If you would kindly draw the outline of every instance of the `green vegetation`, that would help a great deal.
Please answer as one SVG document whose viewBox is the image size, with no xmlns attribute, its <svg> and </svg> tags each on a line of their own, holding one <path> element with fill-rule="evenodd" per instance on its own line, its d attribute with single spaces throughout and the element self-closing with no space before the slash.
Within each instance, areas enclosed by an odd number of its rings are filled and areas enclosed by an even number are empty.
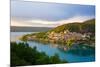
<svg viewBox="0 0 100 67">
<path fill-rule="evenodd" d="M 71 47 L 74 41 L 70 39 L 66 41 L 66 45 L 69 47 Z"/>
<path fill-rule="evenodd" d="M 21 40 L 28 41 L 28 40 L 31 41 L 29 40 L 34 41 L 38 41 L 42 43 L 56 43 L 66 45 L 70 47 L 71 47 L 73 43 L 78 43 L 76 42 L 81 43 L 91 44 L 95 43 L 95 19 L 91 19 L 91 20 L 84 21 L 83 23 L 78 23 L 78 22 L 66 24 L 59 26 L 46 32 L 42 32 L 30 34 L 24 35 L 21 39 Z M 93 44 L 92 46 L 94 46 Z"/>
<path fill-rule="evenodd" d="M 44 40 L 47 36 L 46 37 L 46 32 L 40 32 L 35 34 L 37 38 L 44 38 Z"/>
<path fill-rule="evenodd" d="M 93 20 L 88 20 L 86 21 L 82 24 L 82 28 L 84 32 L 90 32 L 95 33 L 95 19 L 91 19 Z"/>
<path fill-rule="evenodd" d="M 11 42 L 11 66 L 18 66 L 31 65 L 38 65 L 42 64 L 40 65 L 45 64 L 53 64 L 62 63 L 66 63 L 66 61 L 64 61 L 60 60 L 58 55 L 56 53 L 55 55 L 50 57 L 48 56 L 43 52 L 38 52 L 36 49 L 36 47 L 30 48 L 32 47 L 28 47 L 30 46 L 26 43 L 21 43 Z"/>
<path fill-rule="evenodd" d="M 63 31 L 68 30 L 71 32 L 79 32 L 80 30 L 80 23 L 68 23 L 70 24 L 65 24 L 57 27 L 51 30 L 50 31 L 50 32 L 55 31 L 53 32 L 59 33 Z"/>
<path fill-rule="evenodd" d="M 86 21 L 82 23 L 78 23 L 78 22 L 66 24 L 59 26 L 51 30 L 50 31 L 50 32 L 54 31 L 58 33 L 63 32 L 61 31 L 69 30 L 71 32 L 81 32 L 79 33 L 84 32 L 85 33 L 86 32 L 90 32 L 94 33 L 95 31 L 95 19 L 91 19 L 91 20 Z"/>
</svg>

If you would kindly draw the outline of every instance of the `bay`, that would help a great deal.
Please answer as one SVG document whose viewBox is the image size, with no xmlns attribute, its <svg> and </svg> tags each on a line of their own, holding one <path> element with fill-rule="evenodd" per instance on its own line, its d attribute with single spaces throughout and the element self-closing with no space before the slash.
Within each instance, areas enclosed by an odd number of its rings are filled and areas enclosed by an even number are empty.
<svg viewBox="0 0 100 67">
<path fill-rule="evenodd" d="M 74 52 L 71 50 L 65 51 L 57 47 L 57 45 L 51 44 L 44 44 L 39 42 L 31 41 L 27 41 L 27 43 L 28 43 L 30 47 L 36 47 L 39 52 L 44 52 L 49 56 L 53 56 L 54 54 L 58 54 L 60 58 L 60 59 L 65 60 L 72 63 L 73 62 L 86 62 L 95 61 L 95 50 L 94 49 L 90 49 L 83 51 L 82 49 L 81 51 L 79 50 L 75 51 L 77 52 L 76 54 L 74 50 Z M 11 32 L 11 41 L 19 42 L 23 42 L 19 40 L 20 37 L 26 34 L 34 33 L 36 32 Z M 89 54 L 89 55 L 86 54 L 90 53 Z"/>
</svg>

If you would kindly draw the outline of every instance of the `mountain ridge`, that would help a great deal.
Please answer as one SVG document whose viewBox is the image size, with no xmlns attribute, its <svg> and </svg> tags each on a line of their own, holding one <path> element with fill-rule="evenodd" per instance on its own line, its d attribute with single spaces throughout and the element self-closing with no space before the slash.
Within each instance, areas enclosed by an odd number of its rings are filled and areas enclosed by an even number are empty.
<svg viewBox="0 0 100 67">
<path fill-rule="evenodd" d="M 11 28 L 11 32 L 44 32 L 49 30 L 53 28 L 49 27 L 21 27 L 15 26 L 11 26 L 10 30 Z"/>
<path fill-rule="evenodd" d="M 65 30 L 69 30 L 71 32 L 95 32 L 95 19 L 92 19 L 85 21 L 82 23 L 77 23 L 79 22 L 65 24 L 59 26 L 54 28 L 55 29 L 50 30 L 50 32 L 54 31 L 58 33 Z M 87 29 L 86 30 L 86 28 L 87 28 Z"/>
</svg>

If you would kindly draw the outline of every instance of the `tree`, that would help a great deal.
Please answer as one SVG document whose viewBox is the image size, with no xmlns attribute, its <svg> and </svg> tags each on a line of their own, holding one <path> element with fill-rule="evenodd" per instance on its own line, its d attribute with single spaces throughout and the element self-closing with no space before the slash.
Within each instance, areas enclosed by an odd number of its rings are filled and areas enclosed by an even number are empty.
<svg viewBox="0 0 100 67">
<path fill-rule="evenodd" d="M 35 65 L 44 64 L 48 64 L 61 63 L 66 63 L 64 62 L 63 61 L 59 59 L 58 55 L 50 56 L 52 57 L 47 56 L 44 52 L 38 52 L 36 49 L 36 47 L 30 48 L 32 47 L 29 47 L 28 43 L 19 43 L 11 42 L 11 66 L 16 66 L 29 65 Z"/>
</svg>

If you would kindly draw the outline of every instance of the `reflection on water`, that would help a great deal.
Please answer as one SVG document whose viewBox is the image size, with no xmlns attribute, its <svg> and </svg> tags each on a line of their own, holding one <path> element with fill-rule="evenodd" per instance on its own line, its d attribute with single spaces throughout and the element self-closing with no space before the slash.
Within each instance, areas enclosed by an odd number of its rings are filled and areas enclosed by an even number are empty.
<svg viewBox="0 0 100 67">
<path fill-rule="evenodd" d="M 83 44 L 79 45 L 76 47 L 74 47 L 68 52 L 74 54 L 75 55 L 86 56 L 90 56 L 91 54 L 91 56 L 94 55 L 95 55 L 95 48 L 93 47 L 94 48 L 84 45 L 85 44 L 81 45 Z"/>
<path fill-rule="evenodd" d="M 56 52 L 59 56 L 61 60 L 62 59 L 69 61 L 67 62 L 84 62 L 95 61 L 95 49 L 94 48 L 90 48 L 87 46 L 82 45 L 80 46 L 76 46 L 71 49 L 72 50 L 65 51 L 62 49 L 57 47 L 59 46 L 57 44 L 53 45 L 55 44 L 48 44 L 48 43 L 44 45 L 43 43 L 32 41 L 28 41 L 29 46 L 33 47 L 36 46 L 38 51 L 43 52 L 44 52 L 49 56 L 51 56 L 55 54 Z M 11 41 L 21 42 L 20 41 L 18 38 L 23 35 L 26 34 L 33 33 L 31 32 L 11 32 Z"/>
</svg>

